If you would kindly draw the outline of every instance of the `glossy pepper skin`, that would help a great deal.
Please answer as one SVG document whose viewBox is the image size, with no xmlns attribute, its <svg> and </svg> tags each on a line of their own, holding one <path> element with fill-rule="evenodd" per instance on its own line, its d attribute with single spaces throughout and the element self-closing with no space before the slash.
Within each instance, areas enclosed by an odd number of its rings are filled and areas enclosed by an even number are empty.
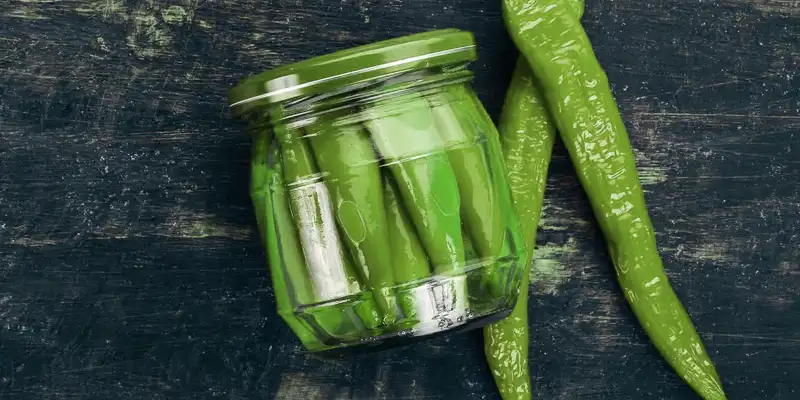
<svg viewBox="0 0 800 400">
<path fill-rule="evenodd" d="M 275 164 L 270 183 L 273 187 L 272 208 L 278 236 L 271 239 L 281 242 L 273 254 L 280 254 L 276 264 L 270 257 L 271 271 L 278 267 L 275 277 L 284 276 L 282 288 L 274 286 L 276 294 L 280 291 L 290 291 L 291 306 L 286 312 L 295 311 L 298 307 L 329 299 L 315 289 L 314 281 L 309 276 L 307 263 L 303 254 L 303 243 L 298 239 L 297 223 L 292 216 L 291 207 L 291 200 L 283 178 L 284 163 L 280 151 L 274 148 L 272 155 Z M 372 302 L 362 302 L 356 307 L 355 316 L 346 311 L 326 308 L 321 312 L 315 311 L 313 320 L 299 321 L 304 325 L 311 325 L 326 335 L 325 340 L 335 340 L 344 334 L 353 331 L 353 326 L 362 324 L 370 328 L 376 327 L 379 323 L 377 311 Z M 343 254 L 342 261 L 349 293 L 359 293 L 361 285 L 358 281 L 348 257 Z M 314 352 L 317 347 L 306 347 Z M 273 285 L 278 284 L 274 280 Z"/>
<path fill-rule="evenodd" d="M 503 0 L 504 16 L 509 33 L 541 83 L 547 105 L 573 162 L 607 243 L 620 285 L 630 306 L 655 346 L 677 373 L 704 399 L 720 400 L 726 398 L 716 371 L 692 322 L 670 285 L 657 249 L 654 231 L 646 207 L 629 139 L 606 77 L 595 56 L 589 40 L 575 15 L 561 2 L 553 0 L 526 1 L 522 0 Z"/>
<path fill-rule="evenodd" d="M 481 259 L 488 261 L 496 259 L 503 244 L 503 221 L 498 197 L 494 189 L 488 161 L 484 155 L 479 140 L 485 140 L 474 123 L 479 117 L 470 114 L 475 106 L 464 84 L 456 84 L 446 88 L 442 92 L 429 96 L 437 127 L 447 151 L 450 164 L 456 176 L 462 204 L 461 208 L 462 218 Z"/>
<path fill-rule="evenodd" d="M 508 171 L 507 175 L 525 244 L 530 254 L 524 265 L 522 284 L 517 302 L 509 317 L 484 328 L 484 351 L 497 386 L 503 399 L 527 400 L 531 398 L 529 360 L 528 290 L 537 229 L 541 214 L 546 181 L 556 130 L 545 104 L 538 84 L 525 59 L 521 56 L 517 61 L 498 126 L 504 158 Z M 575 15 L 582 16 L 584 7 L 583 0 L 567 0 Z"/>
<path fill-rule="evenodd" d="M 301 136 L 299 131 L 290 131 L 281 125 L 274 127 L 281 148 L 276 155 L 275 167 L 283 179 L 281 187 L 287 192 L 288 208 L 296 226 L 309 277 L 313 288 L 315 302 L 328 301 L 360 292 L 364 283 L 360 282 L 353 266 L 340 241 L 329 192 L 321 178 L 313 156 L 305 139 Z M 380 317 L 373 302 L 362 302 L 357 307 L 356 312 L 366 327 L 373 328 L 380 324 Z M 330 332 L 330 320 L 335 317 L 326 315 L 319 317 L 326 326 L 325 330 Z M 276 115 L 280 112 L 276 107 L 271 113 Z M 299 305 L 309 304 L 298 301 Z"/>
<path fill-rule="evenodd" d="M 337 117 L 322 114 L 314 124 L 306 128 L 318 167 L 324 172 L 324 180 L 331 194 L 337 220 L 342 232 L 342 239 L 348 246 L 351 255 L 371 288 L 378 308 L 381 312 L 384 323 L 391 324 L 395 319 L 396 302 L 393 292 L 394 281 L 391 252 L 382 178 L 378 159 L 368 133 L 360 124 L 336 123 Z"/>
<path fill-rule="evenodd" d="M 462 271 L 464 266 L 464 252 L 461 225 L 460 209 L 461 203 L 456 176 L 450 164 L 437 130 L 431 108 L 424 98 L 416 93 L 388 104 L 376 105 L 369 109 L 370 119 L 365 123 L 389 170 L 397 183 L 398 191 L 409 213 L 410 218 L 432 264 L 436 274 Z"/>
<path fill-rule="evenodd" d="M 524 59 L 520 58 L 514 71 L 498 126 L 513 202 L 518 215 L 524 242 L 529 254 L 533 254 L 538 223 L 540 219 L 547 176 L 556 131 L 533 80 L 533 76 Z M 528 305 L 528 288 L 530 277 L 531 256 L 524 262 L 523 277 L 517 302 L 509 317 L 484 328 L 484 347 L 485 355 L 502 398 L 506 400 L 531 400 L 531 388 L 528 361 L 529 348 Z"/>
<path fill-rule="evenodd" d="M 303 251 L 310 271 L 310 275 L 315 291 L 315 296 L 318 301 L 324 301 L 346 296 L 353 293 L 352 280 L 346 266 L 337 230 L 329 192 L 321 180 L 312 155 L 305 140 L 300 136 L 283 139 L 281 145 L 281 164 L 290 199 L 291 211 L 297 223 Z"/>
<path fill-rule="evenodd" d="M 487 298 L 502 296 L 509 277 L 506 270 L 493 263 L 509 251 L 508 242 L 504 241 L 506 232 L 501 205 L 503 193 L 495 189 L 504 185 L 496 185 L 497 176 L 503 176 L 503 166 L 493 165 L 485 154 L 494 154 L 500 158 L 499 141 L 496 129 L 477 98 L 465 84 L 454 84 L 427 98 L 432 104 L 438 130 L 445 145 L 450 163 L 456 175 L 462 202 L 461 211 L 465 233 L 464 240 L 469 241 L 476 251 L 476 256 L 466 258 L 494 268 L 490 272 L 484 275 L 479 283 L 471 279 L 472 295 L 486 291 Z"/>
<path fill-rule="evenodd" d="M 384 181 L 384 194 L 388 228 L 391 245 L 391 249 L 389 254 L 397 267 L 394 271 L 394 277 L 397 284 L 401 286 L 405 284 L 421 280 L 430 277 L 431 269 L 423 247 L 417 236 L 406 209 L 402 206 L 396 185 L 392 178 L 388 177 Z M 412 294 L 400 295 L 399 302 L 402 310 L 407 318 L 415 319 L 417 306 Z"/>
</svg>

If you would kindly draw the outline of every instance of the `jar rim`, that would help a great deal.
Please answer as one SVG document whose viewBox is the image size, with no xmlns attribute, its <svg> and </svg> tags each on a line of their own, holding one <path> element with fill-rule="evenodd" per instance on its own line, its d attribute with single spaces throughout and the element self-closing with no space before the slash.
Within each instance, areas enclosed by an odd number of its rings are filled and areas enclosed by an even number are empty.
<svg viewBox="0 0 800 400">
<path fill-rule="evenodd" d="M 242 116 L 255 107 L 282 102 L 300 97 L 323 93 L 333 89 L 387 75 L 454 63 L 475 61 L 477 53 L 473 35 L 469 32 L 456 29 L 442 29 L 404 36 L 351 48 L 272 69 L 244 79 L 228 92 L 228 101 L 234 116 Z"/>
</svg>

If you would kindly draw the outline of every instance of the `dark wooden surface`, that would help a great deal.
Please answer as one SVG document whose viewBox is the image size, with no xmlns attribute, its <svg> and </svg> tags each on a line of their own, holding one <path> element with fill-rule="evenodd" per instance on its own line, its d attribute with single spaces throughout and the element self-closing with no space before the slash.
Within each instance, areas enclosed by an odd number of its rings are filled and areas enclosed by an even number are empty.
<svg viewBox="0 0 800 400">
<path fill-rule="evenodd" d="M 225 111 L 225 91 L 241 77 L 263 69 L 363 43 L 435 28 L 456 27 L 475 31 L 482 60 L 475 65 L 477 90 L 492 115 L 498 114 L 516 54 L 500 20 L 499 0 L 249 0 L 245 1 L 7 0 L 0 2 L 0 399 L 497 399 L 483 358 L 480 334 L 468 333 L 407 349 L 345 361 L 322 361 L 305 356 L 276 313 L 247 196 L 248 141 Z M 629 126 L 668 272 L 708 345 L 731 399 L 797 399 L 800 394 L 800 245 L 800 74 L 800 3 L 786 0 L 589 0 L 584 21 Z M 563 148 L 554 156 L 532 285 L 532 370 L 536 399 L 688 399 L 695 398 L 653 350 L 621 298 L 602 242 Z"/>
</svg>

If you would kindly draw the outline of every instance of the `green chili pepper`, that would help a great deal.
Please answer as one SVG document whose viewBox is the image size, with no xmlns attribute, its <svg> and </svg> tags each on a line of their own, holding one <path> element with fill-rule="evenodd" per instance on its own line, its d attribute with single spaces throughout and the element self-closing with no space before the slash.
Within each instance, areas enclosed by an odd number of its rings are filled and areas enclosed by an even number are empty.
<svg viewBox="0 0 800 400">
<path fill-rule="evenodd" d="M 518 215 L 526 249 L 530 250 L 529 257 L 525 262 L 518 300 L 511 314 L 505 319 L 484 328 L 484 348 L 487 360 L 502 398 L 524 400 L 531 398 L 530 374 L 528 362 L 529 352 L 528 297 L 532 258 L 534 251 L 537 228 L 541 216 L 542 204 L 553 145 L 556 134 L 555 127 L 546 108 L 538 85 L 524 58 L 519 57 L 514 71 L 498 126 L 513 202 Z M 574 13 L 580 17 L 583 12 L 583 0 L 568 0 Z"/>
<path fill-rule="evenodd" d="M 289 194 L 291 209 L 297 223 L 303 249 L 310 271 L 311 278 L 317 299 L 323 301 L 344 297 L 354 293 L 353 281 L 345 267 L 344 257 L 335 222 L 334 213 L 329 193 L 318 173 L 311 154 L 304 139 L 298 137 L 284 140 L 281 144 L 282 166 Z"/>
<path fill-rule="evenodd" d="M 585 8 L 584 0 L 566 0 L 567 6 L 571 8 L 573 13 L 579 21 L 584 14 Z"/>
<path fill-rule="evenodd" d="M 384 194 L 387 216 L 387 224 L 391 245 L 390 255 L 395 265 L 394 275 L 396 282 L 400 286 L 430 277 L 431 271 L 423 247 L 416 234 L 405 209 L 401 206 L 395 183 L 387 176 L 384 187 Z M 399 300 L 401 308 L 407 318 L 415 319 L 417 308 L 415 304 L 413 288 L 411 292 L 402 294 Z"/>
<path fill-rule="evenodd" d="M 575 15 L 557 0 L 546 0 L 535 2 L 520 0 L 504 0 L 504 16 L 512 38 L 541 82 L 547 104 L 584 187 L 607 243 L 620 285 L 630 306 L 658 350 L 682 378 L 703 398 L 717 400 L 726 398 L 716 371 L 692 322 L 670 285 L 657 249 L 654 231 L 647 210 L 628 136 L 604 72 L 596 59 L 589 40 Z"/>
<path fill-rule="evenodd" d="M 251 182 L 250 186 L 251 196 L 262 240 L 265 244 L 273 289 L 279 314 L 307 349 L 313 351 L 321 349 L 323 345 L 317 337 L 312 334 L 308 326 L 293 313 L 293 305 L 292 294 L 300 301 L 310 303 L 313 299 L 313 290 L 307 277 L 296 273 L 304 271 L 305 265 L 290 218 L 287 226 L 285 216 L 275 210 L 269 188 L 275 181 L 275 172 L 269 168 L 267 161 L 271 136 L 266 132 L 256 132 L 253 137 L 251 165 Z M 294 279 L 286 277 L 284 265 L 291 265 L 287 269 L 295 272 Z M 279 245 L 279 237 L 284 247 Z"/>
<path fill-rule="evenodd" d="M 499 159 L 500 155 L 498 137 L 496 129 L 474 93 L 463 84 L 449 85 L 447 90 L 431 97 L 438 127 L 447 148 L 450 162 L 457 176 L 462 203 L 462 216 L 468 233 L 464 240 L 470 239 L 479 256 L 470 260 L 478 260 L 488 267 L 481 280 L 482 288 L 478 292 L 489 290 L 493 300 L 507 292 L 505 286 L 509 277 L 508 271 L 495 262 L 503 256 L 509 254 L 508 242 L 504 241 L 506 232 L 501 205 L 503 192 L 497 192 L 495 188 L 504 187 L 504 183 L 495 182 L 497 175 L 502 176 L 502 165 L 494 165 L 486 155 Z"/>
<path fill-rule="evenodd" d="M 280 161 L 276 163 L 276 169 L 281 168 L 289 196 L 290 209 L 296 223 L 303 251 L 317 302 L 332 300 L 361 292 L 361 284 L 340 242 L 329 192 L 322 179 L 305 139 L 295 132 L 287 132 L 283 126 L 276 126 L 276 131 L 280 144 Z M 380 324 L 373 302 L 359 302 L 356 311 L 366 327 L 373 328 Z"/>
<path fill-rule="evenodd" d="M 464 240 L 465 260 L 475 260 L 480 258 L 476 249 L 472 241 L 468 232 L 462 232 L 462 236 Z M 477 274 L 474 278 L 481 278 Z M 480 286 L 475 286 L 478 287 Z"/>
<path fill-rule="evenodd" d="M 392 103 L 377 105 L 367 110 L 371 117 L 365 123 L 396 182 L 401 197 L 436 273 L 457 272 L 463 270 L 464 256 L 460 212 L 461 201 L 456 177 L 445 153 L 429 104 L 421 96 L 414 94 L 401 99 L 394 99 Z"/>
<path fill-rule="evenodd" d="M 295 231 L 292 227 L 293 223 L 287 209 L 283 209 L 280 203 L 286 193 L 280 192 L 276 195 L 282 198 L 275 201 L 270 201 L 271 212 L 278 213 L 270 217 L 275 218 L 279 231 L 278 235 L 283 235 L 279 240 L 286 246 L 282 247 L 282 260 L 288 267 L 285 274 L 292 289 L 292 293 L 298 304 L 310 304 L 315 302 L 313 287 L 307 273 L 301 247 Z M 270 200 L 264 198 L 269 196 L 269 184 L 280 190 L 281 177 L 273 177 L 273 170 L 268 167 L 268 159 L 272 134 L 262 131 L 254 133 L 253 138 L 251 162 L 251 196 L 256 201 L 263 203 Z M 255 207 L 258 220 L 262 222 L 263 218 L 258 214 L 265 214 L 267 210 L 263 207 Z M 279 203 L 276 208 L 275 203 Z"/>
<path fill-rule="evenodd" d="M 489 166 L 483 151 L 481 141 L 486 140 L 474 122 L 481 118 L 475 116 L 475 105 L 464 84 L 450 86 L 445 90 L 430 97 L 437 128 L 447 149 L 450 164 L 456 176 L 462 204 L 461 210 L 465 225 L 480 257 L 488 261 L 496 259 L 503 244 L 503 220 L 491 177 Z"/>
<path fill-rule="evenodd" d="M 518 215 L 525 245 L 531 255 L 534 250 L 537 227 L 541 214 L 543 198 L 552 149 L 556 133 L 538 89 L 534 84 L 531 73 L 524 60 L 520 59 L 514 72 L 499 123 L 500 136 L 513 199 Z M 530 376 L 528 365 L 528 290 L 531 260 L 530 256 L 524 262 L 523 277 L 517 302 L 511 314 L 508 318 L 484 328 L 485 354 L 496 383 L 503 399 L 517 399 L 522 400 L 531 398 Z"/>
<path fill-rule="evenodd" d="M 385 325 L 395 321 L 397 304 L 393 292 L 394 282 L 390 242 L 387 225 L 381 174 L 375 150 L 367 132 L 358 124 L 334 124 L 335 119 L 331 117 L 319 116 L 313 125 L 305 128 L 310 134 L 309 139 L 317 164 L 324 173 L 324 180 L 331 194 L 338 222 L 351 255 L 359 267 L 366 282 L 369 282 L 377 305 L 382 314 Z"/>
</svg>

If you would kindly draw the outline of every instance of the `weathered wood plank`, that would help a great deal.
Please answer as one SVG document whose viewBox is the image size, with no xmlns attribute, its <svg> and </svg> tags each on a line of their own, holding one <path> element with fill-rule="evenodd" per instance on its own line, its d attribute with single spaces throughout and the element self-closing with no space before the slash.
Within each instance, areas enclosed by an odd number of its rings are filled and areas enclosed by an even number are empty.
<svg viewBox="0 0 800 400">
<path fill-rule="evenodd" d="M 304 355 L 276 315 L 246 191 L 248 143 L 224 109 L 226 88 L 250 73 L 351 46 L 434 28 L 455 27 L 474 31 L 481 47 L 475 85 L 491 114 L 498 115 L 516 53 L 502 26 L 499 3 L 473 0 L 280 0 L 214 1 L 174 0 L 37 0 L 0 3 L 0 398 L 162 399 L 167 398 L 386 399 L 496 399 L 478 334 L 465 334 L 402 350 L 345 361 L 321 361 Z M 791 368 L 800 357 L 799 252 L 800 174 L 800 92 L 800 6 L 796 0 L 642 1 L 589 1 L 584 22 L 613 86 L 632 138 L 669 275 L 701 330 L 733 399 L 794 399 L 799 374 Z M 694 398 L 651 348 L 618 292 L 604 246 L 565 152 L 560 147 L 554 156 L 531 289 L 533 378 L 537 399 L 661 399 Z"/>
</svg>

